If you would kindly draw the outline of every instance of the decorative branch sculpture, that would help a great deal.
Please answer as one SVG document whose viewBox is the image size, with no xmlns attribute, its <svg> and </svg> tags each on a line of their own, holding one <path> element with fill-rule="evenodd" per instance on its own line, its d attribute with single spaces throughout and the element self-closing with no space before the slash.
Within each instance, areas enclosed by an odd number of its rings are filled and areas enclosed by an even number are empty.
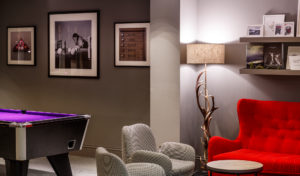
<svg viewBox="0 0 300 176">
<path fill-rule="evenodd" d="M 204 149 L 202 158 L 200 158 L 201 167 L 206 170 L 206 165 L 208 158 L 207 159 L 207 154 L 208 142 L 211 136 L 209 130 L 213 112 L 217 109 L 218 109 L 215 105 L 214 96 L 210 95 L 209 94 L 207 88 L 207 74 L 206 63 L 205 65 L 205 70 L 199 73 L 196 83 L 196 90 L 197 104 L 199 109 L 203 116 L 204 120 L 202 126 L 201 124 L 201 128 L 203 131 L 203 139 L 202 141 L 203 151 Z M 204 108 L 201 102 L 201 98 L 204 98 Z M 202 78 L 204 75 L 204 79 Z"/>
</svg>

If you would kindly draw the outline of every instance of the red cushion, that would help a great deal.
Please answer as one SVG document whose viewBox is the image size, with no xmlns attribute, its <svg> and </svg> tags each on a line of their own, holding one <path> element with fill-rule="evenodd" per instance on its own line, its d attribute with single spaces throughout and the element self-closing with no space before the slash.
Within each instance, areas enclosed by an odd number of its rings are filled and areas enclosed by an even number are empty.
<svg viewBox="0 0 300 176">
<path fill-rule="evenodd" d="M 260 162 L 264 164 L 262 173 L 269 174 L 287 174 L 300 175 L 300 155 L 286 154 L 279 153 L 265 152 L 255 150 L 247 149 L 239 149 L 241 150 L 237 150 L 230 152 L 224 153 L 213 156 L 213 160 L 237 159 L 242 160 L 247 160 Z"/>
</svg>

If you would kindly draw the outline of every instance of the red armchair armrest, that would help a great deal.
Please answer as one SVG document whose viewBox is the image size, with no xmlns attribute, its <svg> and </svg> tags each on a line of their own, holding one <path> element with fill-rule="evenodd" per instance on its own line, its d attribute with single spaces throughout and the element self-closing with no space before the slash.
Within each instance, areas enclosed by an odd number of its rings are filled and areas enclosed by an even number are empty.
<svg viewBox="0 0 300 176">
<path fill-rule="evenodd" d="M 241 144 L 239 140 L 229 140 L 221 137 L 215 136 L 209 140 L 208 149 L 208 161 L 212 161 L 213 157 L 214 156 L 219 154 L 228 152 L 236 150 L 241 149 Z"/>
</svg>

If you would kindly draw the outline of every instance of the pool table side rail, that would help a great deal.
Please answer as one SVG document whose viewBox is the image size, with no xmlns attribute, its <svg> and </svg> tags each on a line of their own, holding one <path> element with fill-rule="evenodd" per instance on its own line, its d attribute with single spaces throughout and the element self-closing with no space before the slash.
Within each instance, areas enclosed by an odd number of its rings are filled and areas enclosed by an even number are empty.
<svg viewBox="0 0 300 176">
<path fill-rule="evenodd" d="M 29 110 L 27 111 L 28 110 L 12 109 L 1 109 L 0 107 L 0 112 L 15 113 L 21 113 L 25 112 L 26 114 L 35 115 L 39 115 L 54 116 L 61 116 L 59 117 L 65 116 L 69 116 L 76 115 L 78 114 L 70 114 L 64 113 L 50 112 L 34 111 Z"/>
<path fill-rule="evenodd" d="M 74 120 L 74 118 L 80 119 L 84 118 L 85 119 L 90 119 L 91 117 L 91 115 L 86 114 L 82 115 L 76 114 L 55 113 L 47 112 L 29 111 L 26 111 L 26 114 L 33 115 L 38 115 L 53 116 L 57 116 L 57 118 L 53 118 L 44 120 L 40 120 L 24 122 L 19 122 L 5 121 L 1 121 L 0 119 L 0 126 L 18 127 L 20 128 L 27 127 L 31 127 L 32 125 L 43 124 L 60 121 L 73 120 Z M 17 113 L 18 113 L 22 114 L 22 110 L 6 109 L 0 109 L 0 112 Z"/>
</svg>

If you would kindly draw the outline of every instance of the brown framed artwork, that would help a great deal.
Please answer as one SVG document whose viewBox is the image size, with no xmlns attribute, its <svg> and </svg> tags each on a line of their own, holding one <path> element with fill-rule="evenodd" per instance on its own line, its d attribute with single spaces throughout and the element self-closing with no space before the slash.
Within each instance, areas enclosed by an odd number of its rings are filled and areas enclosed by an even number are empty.
<svg viewBox="0 0 300 176">
<path fill-rule="evenodd" d="M 7 64 L 10 65 L 26 65 L 31 66 L 35 65 L 35 35 L 36 30 L 35 26 L 30 26 L 28 27 L 8 27 L 7 30 Z"/>
<path fill-rule="evenodd" d="M 100 12 L 97 10 L 92 11 L 85 11 L 63 12 L 49 12 L 48 16 L 49 34 L 49 77 L 70 77 L 93 78 L 99 78 L 99 16 Z"/>
<path fill-rule="evenodd" d="M 148 23 L 116 23 L 115 26 L 115 66 L 150 66 L 149 47 L 149 36 L 150 24 Z"/>
</svg>

